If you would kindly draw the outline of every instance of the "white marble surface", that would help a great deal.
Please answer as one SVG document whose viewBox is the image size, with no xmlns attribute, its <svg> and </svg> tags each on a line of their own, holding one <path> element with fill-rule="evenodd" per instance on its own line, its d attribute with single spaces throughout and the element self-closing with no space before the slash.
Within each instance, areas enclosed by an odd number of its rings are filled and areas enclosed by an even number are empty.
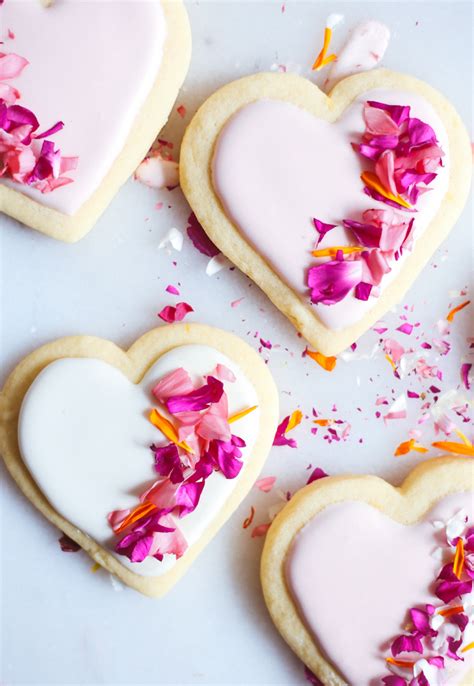
<svg viewBox="0 0 474 686">
<path fill-rule="evenodd" d="M 259 335 L 282 346 L 264 352 L 281 392 L 281 417 L 299 406 L 308 414 L 314 405 L 326 417 L 336 402 L 339 417 L 349 420 L 353 427 L 348 441 L 329 444 L 320 435 L 311 436 L 309 419 L 294 432 L 299 449 L 274 448 L 262 474 L 278 476 L 277 487 L 294 490 L 306 481 L 308 463 L 319 464 L 329 472 L 372 471 L 398 482 L 419 457 L 392 458 L 393 450 L 415 424 L 419 411 L 411 410 L 407 419 L 385 424 L 374 417 L 376 394 L 396 398 L 409 386 L 419 391 L 419 382 L 394 379 L 382 354 L 372 360 L 339 364 L 332 374 L 325 373 L 310 360 L 300 359 L 304 346 L 289 323 L 239 271 L 222 271 L 211 279 L 205 275 L 206 258 L 195 251 L 188 239 L 181 254 L 168 255 L 156 246 L 172 225 L 184 230 L 189 210 L 179 190 L 157 192 L 130 181 L 120 192 L 93 231 L 77 245 L 64 245 L 24 228 L 4 216 L 0 217 L 1 285 L 1 383 L 15 364 L 35 347 L 62 335 L 86 333 L 107 337 L 124 346 L 158 323 L 156 312 L 177 300 L 163 291 L 167 285 L 180 283 L 182 297 L 196 309 L 189 318 L 233 330 L 257 348 Z M 175 589 L 161 601 L 151 601 L 129 590 L 116 591 L 105 571 L 91 574 L 91 562 L 83 553 L 62 554 L 57 543 L 58 533 L 23 499 L 1 466 L 1 528 L 0 681 L 4 684 L 296 684 L 304 684 L 303 668 L 274 630 L 262 602 L 257 569 L 263 539 L 253 539 L 241 526 L 252 504 L 257 508 L 256 524 L 266 521 L 268 508 L 278 500 L 277 494 L 253 490 L 238 511 Z M 217 87 L 234 78 L 282 63 L 306 75 L 320 44 L 325 17 L 332 11 L 343 12 L 346 24 L 337 30 L 335 48 L 349 26 L 362 19 L 375 17 L 389 24 L 393 37 L 383 64 L 391 68 L 412 73 L 443 91 L 457 107 L 466 122 L 470 120 L 470 2 L 287 2 L 284 14 L 279 2 L 192 2 L 188 5 L 194 38 L 192 67 L 178 101 L 188 109 L 184 120 L 174 112 L 162 136 L 177 143 L 195 108 Z M 404 301 L 416 309 L 411 317 L 429 337 L 453 301 L 448 292 L 468 287 L 471 276 L 471 214 L 467 208 L 447 242 L 435 256 Z M 454 350 L 439 361 L 444 373 L 442 389 L 456 388 L 470 317 L 466 311 L 458 317 L 450 337 Z M 370 331 L 358 347 L 370 349 L 379 337 Z M 392 329 L 397 327 L 400 310 L 385 317 Z M 244 297 L 240 305 L 232 310 L 230 302 Z M 398 333 L 396 338 L 408 346 L 409 339 Z M 153 208 L 158 201 L 166 203 L 160 212 Z"/>
</svg>

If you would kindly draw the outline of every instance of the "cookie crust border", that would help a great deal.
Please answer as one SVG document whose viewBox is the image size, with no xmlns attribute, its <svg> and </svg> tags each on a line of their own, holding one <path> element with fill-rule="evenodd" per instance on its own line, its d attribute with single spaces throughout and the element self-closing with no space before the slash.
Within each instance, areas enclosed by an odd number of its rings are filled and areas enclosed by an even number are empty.
<svg viewBox="0 0 474 686">
<path fill-rule="evenodd" d="M 10 188 L 0 183 L 0 211 L 26 225 L 50 237 L 69 243 L 76 242 L 85 236 L 92 228 L 120 188 L 133 173 L 145 156 L 154 140 L 166 123 L 178 93 L 187 73 L 191 56 L 191 34 L 188 16 L 182 0 L 161 0 L 166 21 L 167 33 L 163 50 L 163 57 L 156 79 L 148 96 L 135 118 L 130 132 L 123 147 L 97 189 L 84 203 L 76 213 L 69 215 L 48 207 L 22 193 L 21 185 Z"/>
<path fill-rule="evenodd" d="M 259 286 L 276 306 L 315 349 L 326 355 L 335 355 L 348 347 L 388 311 L 401 300 L 418 275 L 454 225 L 466 202 L 470 186 L 471 166 L 471 149 L 469 137 L 459 116 L 453 106 L 444 96 L 427 84 L 413 77 L 384 69 L 349 76 L 339 82 L 329 95 L 324 94 L 317 86 L 305 78 L 292 74 L 261 73 L 242 78 L 226 85 L 209 97 L 197 112 L 187 128 L 181 149 L 180 164 L 180 181 L 183 192 L 205 231 L 221 251 Z M 334 122 L 359 95 L 377 88 L 396 89 L 415 92 L 425 98 L 433 107 L 443 122 L 448 135 L 451 161 L 448 190 L 436 215 L 405 261 L 398 277 L 386 287 L 373 306 L 358 323 L 337 331 L 328 328 L 317 318 L 316 309 L 295 293 L 251 245 L 227 216 L 212 184 L 212 160 L 217 139 L 228 120 L 241 108 L 263 98 L 284 100 L 298 106 L 317 117 Z"/>
<path fill-rule="evenodd" d="M 281 635 L 293 651 L 326 686 L 348 686 L 334 665 L 328 662 L 299 615 L 286 582 L 285 573 L 285 564 L 293 539 L 302 528 L 329 505 L 346 501 L 356 501 L 368 503 L 401 524 L 408 525 L 416 524 L 437 502 L 449 495 L 472 490 L 474 495 L 474 463 L 468 459 L 445 456 L 428 460 L 416 467 L 408 476 L 400 487 L 395 487 L 379 477 L 367 475 L 359 476 L 344 475 L 324 478 L 301 489 L 276 517 L 267 534 L 261 560 L 260 574 L 265 602 L 273 621 Z M 470 684 L 474 673 L 470 673 L 463 683 Z"/>
<path fill-rule="evenodd" d="M 234 335 L 222 330 L 199 324 L 173 324 L 152 330 L 142 336 L 126 351 L 108 340 L 87 336 L 68 337 L 56 340 L 39 348 L 21 361 L 8 378 L 0 395 L 0 451 L 9 472 L 23 493 L 48 520 L 80 545 L 94 560 L 129 586 L 149 597 L 161 597 L 176 583 L 239 505 L 254 483 L 269 453 L 278 421 L 278 393 L 271 375 L 263 361 L 249 345 Z M 260 414 L 259 433 L 251 454 L 247 460 L 242 476 L 223 507 L 209 525 L 201 537 L 169 571 L 158 577 L 140 576 L 126 567 L 106 549 L 59 514 L 48 501 L 36 484 L 22 459 L 18 444 L 18 422 L 21 405 L 26 392 L 41 370 L 55 360 L 67 357 L 96 358 L 111 364 L 124 373 L 132 383 L 138 383 L 158 358 L 172 349 L 187 344 L 199 344 L 211 346 L 235 361 L 257 391 Z"/>
</svg>

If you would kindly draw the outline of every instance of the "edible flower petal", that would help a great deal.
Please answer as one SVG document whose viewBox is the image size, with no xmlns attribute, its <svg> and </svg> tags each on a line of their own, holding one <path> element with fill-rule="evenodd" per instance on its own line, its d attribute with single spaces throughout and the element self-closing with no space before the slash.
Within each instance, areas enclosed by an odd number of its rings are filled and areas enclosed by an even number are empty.
<svg viewBox="0 0 474 686">
<path fill-rule="evenodd" d="M 192 307 L 188 303 L 183 302 L 176 304 L 176 307 L 171 306 L 167 306 L 162 309 L 157 315 L 164 321 L 168 323 L 173 323 L 178 321 L 182 321 L 187 314 L 194 311 Z"/>
<path fill-rule="evenodd" d="M 320 220 L 316 218 L 312 219 L 313 224 L 319 235 L 318 237 L 317 244 L 318 245 L 328 232 L 338 225 L 333 224 L 325 223 Z"/>
<path fill-rule="evenodd" d="M 159 402 L 163 402 L 172 396 L 187 394 L 194 390 L 194 385 L 188 372 L 181 367 L 176 369 L 163 377 L 152 389 L 152 393 Z"/>
<path fill-rule="evenodd" d="M 325 370 L 330 372 L 334 370 L 337 362 L 337 358 L 333 356 L 326 356 L 321 353 L 317 351 L 312 351 L 306 348 L 304 353 L 316 362 Z"/>
<path fill-rule="evenodd" d="M 321 303 L 328 305 L 334 304 L 342 300 L 362 279 L 362 265 L 360 261 L 343 261 L 336 260 L 321 264 L 311 267 L 308 271 L 308 285 L 311 290 L 311 299 L 314 304 Z"/>
<path fill-rule="evenodd" d="M 217 403 L 221 398 L 224 391 L 223 383 L 214 377 L 208 375 L 206 384 L 186 394 L 180 394 L 168 398 L 166 404 L 168 411 L 172 414 L 178 414 L 182 412 L 193 411 L 200 411 L 208 408 L 211 403 Z"/>
<path fill-rule="evenodd" d="M 207 256 L 212 258 L 220 253 L 220 251 L 209 238 L 202 227 L 194 213 L 192 213 L 188 219 L 187 233 L 194 246 L 198 251 Z"/>
</svg>

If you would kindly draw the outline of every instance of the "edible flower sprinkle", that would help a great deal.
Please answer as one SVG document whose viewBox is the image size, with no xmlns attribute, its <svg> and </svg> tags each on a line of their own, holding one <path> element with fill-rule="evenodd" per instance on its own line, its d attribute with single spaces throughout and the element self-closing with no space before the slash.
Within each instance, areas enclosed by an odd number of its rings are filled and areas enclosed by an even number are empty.
<svg viewBox="0 0 474 686">
<path fill-rule="evenodd" d="M 470 304 L 470 301 L 465 301 L 467 302 L 462 303 L 456 307 L 451 310 L 446 317 L 446 318 L 448 322 L 452 322 L 454 319 L 455 315 L 466 307 Z"/>
<path fill-rule="evenodd" d="M 416 440 L 412 438 L 407 441 L 399 444 L 394 453 L 395 456 L 405 455 L 413 451 L 420 453 L 425 453 L 429 450 L 423 446 L 415 441 Z"/>
<path fill-rule="evenodd" d="M 342 17 L 341 15 L 332 14 L 328 17 L 325 28 L 324 34 L 323 45 L 313 64 L 312 70 L 317 72 L 338 58 L 335 54 L 327 55 L 332 36 L 332 32 L 336 25 L 341 21 Z"/>
<path fill-rule="evenodd" d="M 473 629 L 472 592 L 474 573 L 474 526 L 468 523 L 466 515 L 462 510 L 446 522 L 432 522 L 436 531 L 444 531 L 446 542 L 442 549 L 443 557 L 449 556 L 452 560 L 443 566 L 436 580 L 434 592 L 437 599 L 431 604 L 411 608 L 409 612 L 410 620 L 410 627 L 407 632 L 396 637 L 390 645 L 391 655 L 386 658 L 387 667 L 392 671 L 392 675 L 383 677 L 382 682 L 387 686 L 437 686 L 443 680 L 440 676 L 445 672 L 449 660 L 459 661 L 463 659 L 460 655 L 473 647 L 474 643 L 462 644 L 466 641 L 467 628 Z M 411 656 L 417 654 L 416 659 Z"/>
<path fill-rule="evenodd" d="M 337 362 L 337 358 L 333 356 L 325 356 L 321 353 L 317 351 L 311 351 L 306 348 L 305 353 L 308 356 L 316 362 L 325 370 L 329 372 L 333 371 L 335 367 Z"/>
<path fill-rule="evenodd" d="M 14 87 L 6 82 L 18 77 L 29 64 L 28 60 L 16 54 L 0 52 L 0 177 L 16 183 L 34 188 L 44 194 L 73 182 L 65 173 L 77 169 L 78 157 L 63 157 L 59 149 L 55 149 L 53 141 L 46 139 L 61 130 L 65 126 L 60 120 L 43 132 L 38 132 L 40 125 L 35 113 L 18 103 L 21 98 L 20 92 Z"/>
<path fill-rule="evenodd" d="M 273 443 L 274 446 L 281 446 L 285 445 L 293 448 L 297 448 L 297 442 L 291 438 L 287 438 L 286 434 L 300 424 L 303 416 L 301 410 L 295 410 L 291 415 L 284 418 L 277 428 Z"/>
<path fill-rule="evenodd" d="M 164 445 L 150 445 L 158 478 L 141 495 L 138 503 L 134 508 L 110 512 L 107 520 L 118 539 L 114 551 L 134 562 L 139 563 L 150 557 L 162 561 L 165 555 L 173 555 L 178 559 L 187 550 L 188 544 L 176 521 L 193 512 L 197 508 L 208 478 L 217 471 L 226 479 L 236 479 L 242 468 L 242 450 L 245 446 L 245 441 L 230 430 L 230 420 L 236 422 L 257 408 L 251 407 L 229 417 L 227 396 L 223 382 L 235 383 L 235 377 L 231 370 L 219 363 L 213 374 L 207 376 L 204 383 L 196 386 L 185 369 L 178 368 L 161 378 L 152 390 L 152 395 L 166 410 L 171 420 L 156 408 L 152 408 L 149 414 L 150 421 L 169 442 Z M 251 511 L 249 526 L 254 515 Z"/>
<path fill-rule="evenodd" d="M 353 149 L 373 167 L 362 172 L 363 192 L 371 198 L 385 205 L 383 209 L 376 208 L 366 209 L 359 218 L 344 218 L 339 222 L 349 233 L 349 245 L 320 247 L 320 243 L 337 224 L 329 224 L 320 218 L 311 218 L 317 233 L 317 241 L 311 255 L 319 261 L 308 269 L 307 280 L 311 302 L 316 305 L 334 305 L 351 295 L 358 300 L 365 301 L 379 296 L 379 287 L 386 275 L 392 271 L 392 265 L 413 247 L 416 207 L 420 196 L 430 189 L 430 185 L 437 177 L 444 153 L 439 144 L 434 131 L 428 124 L 412 116 L 410 106 L 392 105 L 375 101 L 366 101 L 363 106 L 365 130 L 360 141 L 352 143 Z M 328 44 L 326 40 L 317 62 L 318 66 L 324 66 Z M 465 307 L 468 303 L 459 306 L 449 313 L 447 319 L 451 321 L 456 312 Z M 405 322 L 401 331 L 409 336 L 412 327 Z"/>
</svg>

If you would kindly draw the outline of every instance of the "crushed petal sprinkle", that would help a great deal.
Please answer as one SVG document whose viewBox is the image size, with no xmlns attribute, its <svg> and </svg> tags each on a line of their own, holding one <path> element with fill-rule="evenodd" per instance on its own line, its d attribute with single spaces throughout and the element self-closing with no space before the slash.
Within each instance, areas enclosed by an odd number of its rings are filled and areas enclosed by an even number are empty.
<svg viewBox="0 0 474 686">
<path fill-rule="evenodd" d="M 329 64 L 336 59 L 336 54 L 327 55 L 327 54 L 332 36 L 332 29 L 328 27 L 325 27 L 323 45 L 319 53 L 314 62 L 312 67 L 312 71 L 318 71 Z"/>
<path fill-rule="evenodd" d="M 251 505 L 250 514 L 244 521 L 242 525 L 243 528 L 246 529 L 252 524 L 255 514 L 255 508 Z"/>
<path fill-rule="evenodd" d="M 316 362 L 325 370 L 329 372 L 332 372 L 336 366 L 337 362 L 337 358 L 333 356 L 325 356 L 321 353 L 317 351 L 312 351 L 306 348 L 305 353 L 308 356 Z"/>
<path fill-rule="evenodd" d="M 425 453 L 429 450 L 423 446 L 415 441 L 416 440 L 412 438 L 407 441 L 399 444 L 394 453 L 395 456 L 405 455 L 412 451 L 420 453 Z"/>
<path fill-rule="evenodd" d="M 451 310 L 446 317 L 447 321 L 452 322 L 454 319 L 455 315 L 466 307 L 470 304 L 470 301 L 465 301 L 467 302 L 462 303 Z"/>
</svg>

